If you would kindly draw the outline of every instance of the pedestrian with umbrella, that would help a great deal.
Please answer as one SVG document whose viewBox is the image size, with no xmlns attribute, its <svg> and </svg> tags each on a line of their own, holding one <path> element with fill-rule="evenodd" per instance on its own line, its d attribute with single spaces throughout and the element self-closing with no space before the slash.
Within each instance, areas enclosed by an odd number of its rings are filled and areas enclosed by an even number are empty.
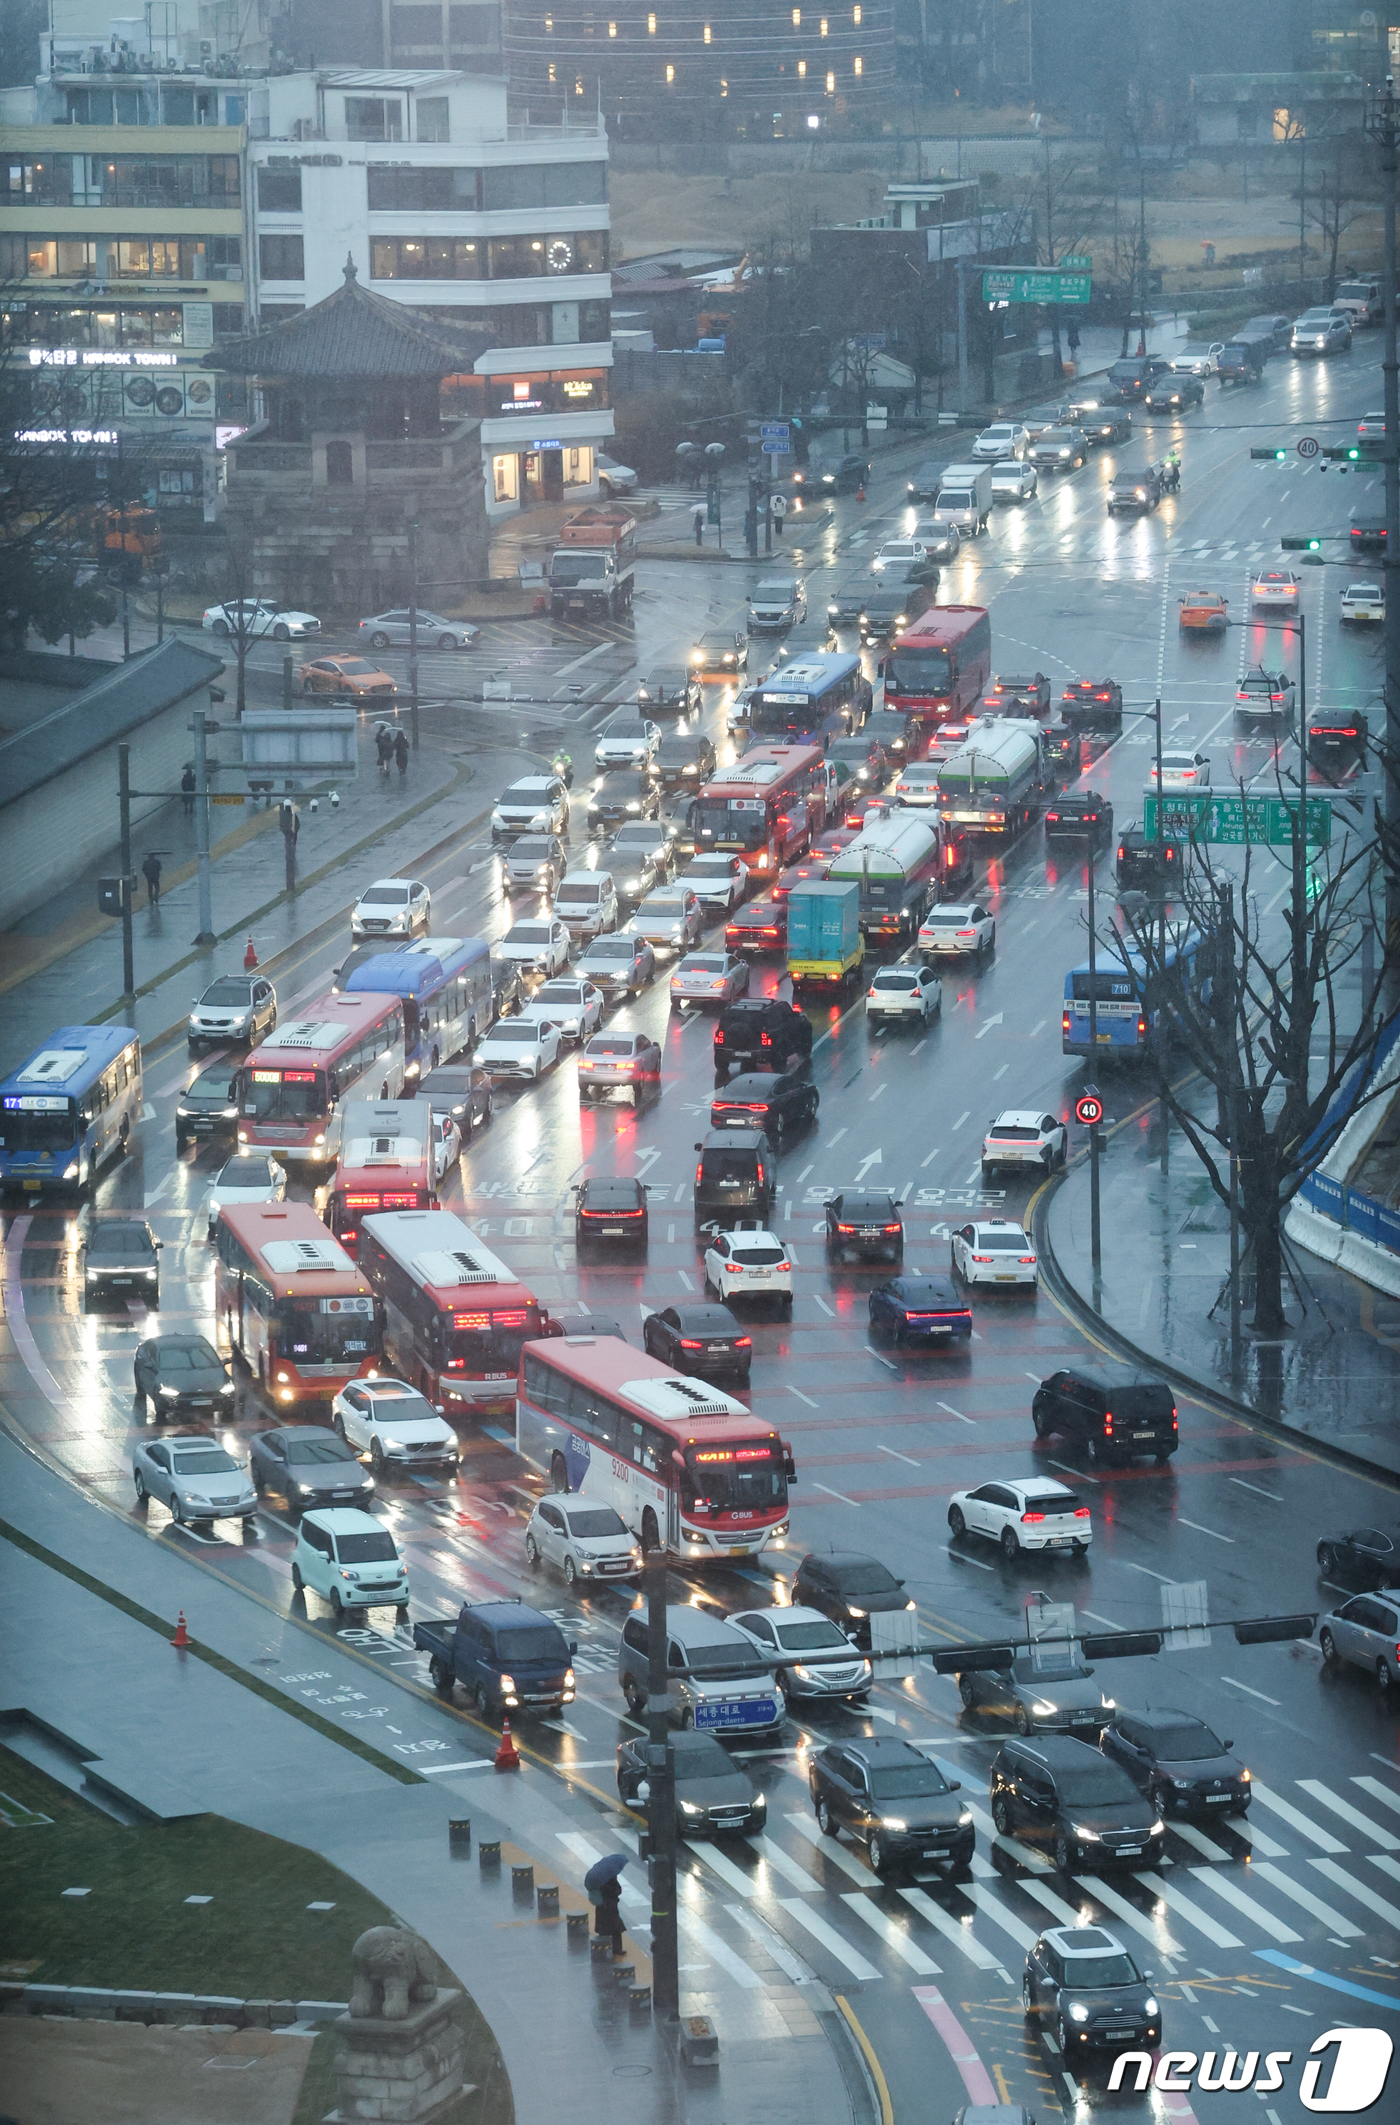
<svg viewBox="0 0 1400 2125">
<path fill-rule="evenodd" d="M 595 1934 L 600 1938 L 611 1936 L 614 1958 L 622 1956 L 624 1931 L 620 1911 L 620 1876 L 629 1859 L 627 1853 L 615 1853 L 599 1859 L 585 1874 L 584 1885 L 595 1907 Z"/>
</svg>

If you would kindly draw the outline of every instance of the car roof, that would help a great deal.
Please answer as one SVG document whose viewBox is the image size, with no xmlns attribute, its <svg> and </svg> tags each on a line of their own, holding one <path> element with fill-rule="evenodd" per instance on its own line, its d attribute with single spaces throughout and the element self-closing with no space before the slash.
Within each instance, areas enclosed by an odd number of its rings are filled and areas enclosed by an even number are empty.
<svg viewBox="0 0 1400 2125">
<path fill-rule="evenodd" d="M 703 1329 L 713 1333 L 739 1332 L 741 1324 L 726 1305 L 714 1303 L 679 1305 L 674 1310 L 682 1328 Z"/>
<path fill-rule="evenodd" d="M 640 1194 L 645 1194 L 645 1184 L 631 1176 L 596 1176 L 590 1178 L 583 1184 L 590 1197 L 596 1196 L 599 1200 L 630 1201 L 635 1204 Z"/>
<path fill-rule="evenodd" d="M 357 1508 L 339 1507 L 308 1510 L 302 1516 L 302 1525 L 312 1524 L 334 1535 L 377 1532 L 393 1533 L 386 1523 L 375 1516 Z"/>
<path fill-rule="evenodd" d="M 1002 1744 L 1002 1752 L 1039 1762 L 1048 1770 L 1069 1770 L 1091 1762 L 1101 1768 L 1106 1760 L 1100 1750 L 1072 1736 L 1043 1733 L 1030 1738 L 1010 1738 Z"/>
<path fill-rule="evenodd" d="M 937 1766 L 919 1749 L 910 1743 L 892 1738 L 862 1738 L 843 1740 L 837 1744 L 843 1751 L 871 1768 L 881 1768 L 901 1765 L 920 1764 L 937 1771 Z"/>
<path fill-rule="evenodd" d="M 501 1600 L 463 1604 L 473 1616 L 494 1626 L 499 1626 L 513 1622 L 547 1626 L 558 1629 L 554 1619 L 518 1601 Z"/>
<path fill-rule="evenodd" d="M 759 1128 L 726 1128 L 706 1131 L 702 1145 L 702 1154 L 710 1149 L 725 1149 L 767 1146 L 766 1134 Z"/>
<path fill-rule="evenodd" d="M 943 1300 L 960 1296 L 950 1276 L 943 1275 L 902 1277 L 891 1279 L 888 1288 L 906 1302 L 915 1302 L 925 1299 L 935 1299 Z"/>
<path fill-rule="evenodd" d="M 1048 1929 L 1044 1936 L 1067 1960 L 1101 1955 L 1106 1952 L 1127 1952 L 1120 1941 L 1104 1928 L 1097 1926 L 1079 1926 Z"/>
<path fill-rule="evenodd" d="M 1133 1709 L 1129 1715 L 1138 1723 L 1154 1731 L 1165 1731 L 1181 1727 L 1205 1727 L 1209 1724 L 1197 1714 L 1167 1706 L 1160 1706 L 1143 1710 Z"/>
<path fill-rule="evenodd" d="M 875 1564 L 886 1570 L 880 1560 L 867 1553 L 829 1550 L 825 1552 L 811 1551 L 802 1561 L 823 1565 L 835 1571 L 850 1567 Z"/>
<path fill-rule="evenodd" d="M 991 1126 L 1014 1126 L 1040 1128 L 1043 1110 L 1003 1110 L 995 1116 Z"/>
</svg>

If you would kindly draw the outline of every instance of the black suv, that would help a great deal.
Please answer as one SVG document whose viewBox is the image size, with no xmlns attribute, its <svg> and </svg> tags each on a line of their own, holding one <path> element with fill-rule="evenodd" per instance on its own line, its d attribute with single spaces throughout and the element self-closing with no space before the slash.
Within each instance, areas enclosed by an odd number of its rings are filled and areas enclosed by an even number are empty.
<svg viewBox="0 0 1400 2125">
<path fill-rule="evenodd" d="M 768 1138 L 761 1127 L 711 1129 L 695 1147 L 698 1157 L 695 1180 L 694 1225 L 697 1233 L 708 1223 L 717 1223 L 724 1229 L 731 1229 L 738 1213 L 766 1224 L 776 1199 L 776 1161 Z"/>
<path fill-rule="evenodd" d="M 577 1185 L 575 1215 L 576 1250 L 580 1253 L 593 1244 L 647 1248 L 649 1232 L 648 1206 L 645 1183 L 633 1177 L 593 1177 Z"/>
<path fill-rule="evenodd" d="M 892 1195 L 885 1191 L 847 1190 L 828 1199 L 825 1208 L 825 1245 L 828 1259 L 854 1257 L 859 1260 L 879 1260 L 901 1264 L 904 1252 L 904 1229 L 898 1207 Z"/>
<path fill-rule="evenodd" d="M 1139 1712 L 1117 1710 L 1099 1735 L 1101 1752 L 1121 1765 L 1164 1820 L 1172 1815 L 1245 1815 L 1252 1798 L 1250 1772 L 1232 1752 L 1233 1742 L 1221 1740 L 1206 1723 L 1194 1715 L 1168 1707 Z"/>
<path fill-rule="evenodd" d="M 232 1070 L 227 1062 L 209 1065 L 178 1095 L 176 1110 L 176 1149 L 180 1153 L 192 1142 L 202 1139 L 231 1142 L 236 1139 L 238 1120 L 237 1089 Z"/>
<path fill-rule="evenodd" d="M 426 1101 L 436 1115 L 450 1114 L 457 1125 L 464 1145 L 472 1139 L 478 1127 L 490 1121 L 493 1107 L 490 1076 L 483 1067 L 464 1060 L 431 1068 L 418 1084 L 417 1097 Z"/>
<path fill-rule="evenodd" d="M 1163 490 L 1160 473 L 1153 465 L 1138 468 L 1129 468 L 1117 471 L 1110 484 L 1106 500 L 1107 511 L 1111 516 L 1122 510 L 1145 512 L 1153 510 L 1161 499 Z"/>
<path fill-rule="evenodd" d="M 1116 879 L 1120 893 L 1139 892 L 1155 897 L 1173 897 L 1186 872 L 1190 850 L 1188 842 L 1169 835 L 1159 842 L 1155 836 L 1149 837 L 1141 826 L 1135 825 L 1125 830 L 1118 843 L 1116 863 Z"/>
<path fill-rule="evenodd" d="M 1364 759 L 1369 737 L 1368 718 L 1363 712 L 1313 716 L 1309 723 L 1307 745 L 1308 763 L 1332 779 L 1351 765 Z"/>
<path fill-rule="evenodd" d="M 813 1044 L 812 1025 L 803 1013 L 790 1003 L 775 998 L 754 997 L 737 1000 L 722 1011 L 716 1024 L 712 1048 L 717 1081 L 722 1082 L 736 1069 L 789 1071 L 810 1060 Z"/>
<path fill-rule="evenodd" d="M 1112 678 L 1075 680 L 1064 688 L 1061 698 L 1061 719 L 1075 729 L 1120 732 L 1122 724 L 1122 687 Z"/>
<path fill-rule="evenodd" d="M 619 769 L 602 775 L 588 800 L 587 821 L 589 836 L 595 838 L 609 830 L 641 818 L 656 818 L 659 806 L 659 793 L 656 785 L 646 773 L 635 769 Z"/>
<path fill-rule="evenodd" d="M 121 1217 L 95 1220 L 83 1245 L 83 1275 L 85 1304 L 119 1291 L 141 1297 L 153 1309 L 159 1306 L 159 1251 L 163 1243 L 154 1237 L 145 1219 Z"/>
<path fill-rule="evenodd" d="M 791 1599 L 793 1605 L 815 1608 L 845 1630 L 856 1645 L 867 1651 L 871 1648 L 870 1614 L 912 1609 L 917 1605 L 904 1593 L 904 1583 L 877 1560 L 864 1554 L 832 1551 L 804 1555 L 794 1576 Z"/>
<path fill-rule="evenodd" d="M 1063 408 L 1061 417 L 1065 425 L 1077 427 L 1096 445 L 1115 444 L 1129 439 L 1133 433 L 1131 416 L 1122 404 L 1100 405 L 1096 402 L 1079 403 Z"/>
<path fill-rule="evenodd" d="M 1057 1433 L 1082 1446 L 1090 1463 L 1133 1460 L 1150 1454 L 1163 1466 L 1177 1449 L 1179 1438 L 1176 1406 L 1171 1386 L 1129 1366 L 1106 1361 L 1094 1366 L 1068 1368 L 1048 1376 L 1037 1389 L 1032 1400 L 1032 1417 L 1037 1437 L 1044 1439 Z"/>
<path fill-rule="evenodd" d="M 937 1766 L 910 1743 L 892 1739 L 863 1739 L 821 1749 L 809 1763 L 809 1786 L 818 1823 L 826 1835 L 836 1837 L 842 1828 L 866 1845 L 872 1870 L 882 1879 L 902 1866 L 943 1862 L 956 1869 L 967 1868 L 973 1855 L 975 1836 L 971 1810 L 956 1798 L 961 1782 L 946 1780 Z"/>
<path fill-rule="evenodd" d="M 1121 1943 L 1102 1927 L 1048 1928 L 1029 1950 L 1023 1977 L 1023 2005 L 1026 2018 L 1051 2021 L 1063 2063 L 1092 2049 L 1133 2045 L 1141 2049 L 1153 2049 L 1161 2042 L 1162 2016 L 1160 2004 L 1149 1982 L 1152 1973 L 1142 1970 Z"/>
<path fill-rule="evenodd" d="M 701 732 L 684 733 L 676 732 L 663 737 L 657 749 L 653 764 L 653 774 L 665 790 L 684 787 L 696 792 L 710 777 L 716 767 L 716 751 L 713 742 Z"/>
<path fill-rule="evenodd" d="M 1120 359 L 1109 368 L 1105 388 L 1116 393 L 1120 403 L 1133 403 L 1141 400 L 1158 377 L 1170 371 L 1170 362 L 1162 357 L 1140 356 Z"/>
<path fill-rule="evenodd" d="M 642 715 L 676 714 L 684 716 L 699 710 L 703 702 L 703 691 L 699 680 L 686 666 L 679 665 L 674 667 L 662 667 L 648 673 L 638 688 L 638 708 Z"/>
<path fill-rule="evenodd" d="M 990 714 L 1011 715 L 1049 716 L 1051 688 L 1049 679 L 1040 671 L 1031 675 L 997 674 L 983 704 Z"/>
<path fill-rule="evenodd" d="M 728 1081 L 722 1091 L 716 1091 L 711 1104 L 711 1129 L 762 1129 L 774 1143 L 781 1141 L 785 1134 L 814 1122 L 819 1106 L 819 1092 L 809 1078 L 756 1072 L 742 1074 Z"/>
<path fill-rule="evenodd" d="M 1113 808 L 1111 802 L 1100 793 L 1093 791 L 1068 791 L 1054 799 L 1045 811 L 1045 831 L 1047 838 L 1064 837 L 1087 838 L 1095 842 L 1102 836 L 1111 836 L 1113 825 Z"/>
<path fill-rule="evenodd" d="M 991 1814 L 1000 1835 L 1017 1834 L 1050 1842 L 1056 1866 L 1063 1872 L 1120 1863 L 1146 1869 L 1159 1864 L 1166 1835 L 1163 1822 L 1122 1767 L 1103 1756 L 1097 1748 L 1071 1736 L 1040 1735 L 1005 1741 L 993 1762 L 990 1777 Z"/>
</svg>

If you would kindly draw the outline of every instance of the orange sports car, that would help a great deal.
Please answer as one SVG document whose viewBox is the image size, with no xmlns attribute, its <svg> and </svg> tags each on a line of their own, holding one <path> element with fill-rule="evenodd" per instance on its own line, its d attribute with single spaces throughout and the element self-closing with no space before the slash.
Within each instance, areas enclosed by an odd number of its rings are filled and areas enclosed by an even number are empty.
<svg viewBox="0 0 1400 2125">
<path fill-rule="evenodd" d="M 351 654 L 339 654 L 319 658 L 303 663 L 299 673 L 302 692 L 309 694 L 318 693 L 359 698 L 393 698 L 397 692 L 396 683 L 390 675 L 362 658 Z"/>
<path fill-rule="evenodd" d="M 1214 592 L 1201 590 L 1180 597 L 1180 627 L 1216 632 L 1224 630 L 1227 625 L 1227 600 Z"/>
</svg>

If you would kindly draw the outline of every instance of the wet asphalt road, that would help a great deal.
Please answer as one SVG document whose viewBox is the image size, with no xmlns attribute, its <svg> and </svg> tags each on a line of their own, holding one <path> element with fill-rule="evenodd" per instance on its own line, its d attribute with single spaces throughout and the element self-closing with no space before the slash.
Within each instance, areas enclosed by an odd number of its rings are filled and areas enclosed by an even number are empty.
<svg viewBox="0 0 1400 2125">
<path fill-rule="evenodd" d="M 1030 1186 L 983 1194 L 979 1132 L 1002 1105 L 1070 1110 L 1084 1073 L 1059 1051 L 1062 974 L 1084 954 L 1085 862 L 1048 851 L 1039 828 L 979 861 L 979 882 L 997 919 L 997 952 L 983 969 L 945 969 L 941 1020 L 922 1031 L 870 1032 L 859 1000 L 812 1007 L 820 1119 L 782 1147 L 776 1226 L 798 1265 L 792 1322 L 753 1312 L 752 1407 L 791 1441 L 798 1466 L 791 1549 L 746 1568 L 675 1576 L 730 1606 L 751 1605 L 813 1545 L 868 1549 L 906 1579 L 932 1638 L 1018 1633 L 1032 1592 L 1074 1602 L 1095 1628 L 1212 1624 L 1190 1648 L 1100 1669 L 1119 1702 L 1183 1705 L 1238 1742 L 1255 1775 L 1249 1820 L 1173 1827 L 1159 1872 L 1064 1881 L 1021 1847 L 993 1843 L 984 1787 L 998 1732 L 931 1671 L 876 1687 L 868 1713 L 823 1712 L 747 1762 L 769 1794 L 769 1848 L 698 1849 L 686 1861 L 693 1910 L 738 1968 L 755 1919 L 823 1979 L 854 1994 L 901 2115 L 923 2114 L 929 2088 L 963 2099 L 918 1988 L 941 1987 L 1005 2098 L 1039 2110 L 1161 2105 L 1162 2097 L 1106 2097 L 1102 2071 L 1068 2079 L 1052 2043 L 1024 2030 L 1018 1996 L 1023 1951 L 1041 1925 L 1084 1911 L 1116 1930 L 1158 1973 L 1171 2046 L 1302 2053 L 1333 2021 L 1400 2026 L 1400 1762 L 1395 1713 L 1363 1675 L 1328 1675 L 1313 1645 L 1238 1648 L 1222 1620 L 1331 1605 L 1312 1556 L 1319 1535 L 1398 1517 L 1379 1485 L 1188 1399 L 1181 1403 L 1181 1448 L 1171 1467 L 1091 1474 L 1060 1441 L 1036 1445 L 1028 1411 L 1034 1382 L 1091 1347 L 1051 1297 L 974 1296 L 975 1337 L 968 1355 L 912 1355 L 870 1343 L 865 1296 L 883 1272 L 828 1266 L 820 1238 L 823 1196 L 861 1177 L 902 1197 L 909 1268 L 945 1268 L 948 1225 L 979 1209 L 1026 1215 Z M 1343 528 L 1359 476 L 1248 462 L 1251 441 L 1340 440 L 1381 394 L 1376 335 L 1327 368 L 1273 361 L 1262 391 L 1208 395 L 1204 410 L 1152 428 L 1151 455 L 1175 433 L 1183 447 L 1184 491 L 1142 523 L 1106 519 L 1101 492 L 1124 453 L 1102 452 L 1023 510 L 1006 509 L 945 579 L 941 596 L 991 605 L 995 669 L 1119 678 L 1130 706 L 1162 694 L 1166 737 L 1210 753 L 1217 781 L 1273 775 L 1273 740 L 1235 727 L 1236 673 L 1266 653 L 1297 672 L 1296 645 L 1252 626 L 1207 644 L 1178 638 L 1177 595 L 1214 587 L 1245 617 L 1249 567 L 1279 564 L 1279 531 Z M 535 1089 L 508 1092 L 443 1192 L 552 1308 L 615 1316 L 638 1343 L 641 1313 L 700 1290 L 691 1211 L 693 1152 L 713 1087 L 708 1019 L 669 1013 L 664 979 L 614 1016 L 662 1040 L 663 1097 L 642 1111 L 580 1108 L 571 1054 Z M 449 1614 L 462 1599 L 515 1592 L 558 1615 L 580 1642 L 581 1695 L 566 1719 L 531 1726 L 529 1746 L 570 1773 L 586 1806 L 610 1802 L 612 1751 L 629 1726 L 612 1670 L 627 1594 L 606 1588 L 579 1598 L 524 1564 L 521 1527 L 538 1480 L 515 1459 L 507 1421 L 465 1435 L 461 1481 L 383 1486 L 379 1503 L 411 1560 L 414 1614 Z M 5 1277 L 23 1293 L 0 1342 L 0 1398 L 13 1423 L 94 1494 L 130 1515 L 131 1351 L 156 1326 L 140 1306 L 85 1314 L 75 1273 L 78 1216 L 46 1209 L 7 1218 Z M 863 1731 L 921 1740 L 961 1777 L 978 1814 L 978 1859 L 970 1882 L 878 1889 L 860 1852 L 818 1838 L 804 1790 L 806 1750 Z M 174 1153 L 173 1103 L 192 1070 L 178 1044 L 146 1054 L 148 1114 L 133 1154 L 100 1185 L 98 1211 L 144 1207 L 164 1245 L 160 1327 L 211 1330 L 212 1279 L 201 1204 L 221 1152 Z M 1040 1470 L 1079 1484 L 1095 1515 L 1090 1558 L 1005 1564 L 996 1551 L 948 1541 L 946 1500 L 956 1488 Z M 744 590 L 759 569 L 644 568 L 635 642 L 610 630 L 601 665 L 675 656 L 702 625 L 741 622 Z M 177 1531 L 154 1505 L 141 1516 L 153 1543 L 178 1546 L 325 1634 L 330 1613 L 292 1593 L 290 1516 L 272 1499 L 251 1526 Z M 426 1678 L 389 1611 L 348 1630 L 414 1761 L 490 1749 L 484 1728 L 405 1690 Z M 1379 686 L 1380 642 L 1342 636 L 1336 597 L 1358 570 L 1341 562 L 1304 571 L 1309 706 L 1361 707 Z M 606 1172 L 640 1173 L 651 1187 L 651 1247 L 645 1263 L 579 1267 L 573 1253 L 570 1183 Z M 844 498 L 801 555 L 813 608 L 904 522 L 903 467 L 878 473 L 865 506 Z M 437 932 L 500 935 L 510 920 L 486 845 L 457 849 L 427 869 Z M 1111 798 L 1120 827 L 1139 815 L 1152 726 L 1130 720 L 1082 778 Z M 277 975 L 283 1005 L 324 988 L 345 944 L 305 948 Z M 533 638 L 554 695 L 574 682 L 558 668 L 603 640 L 551 641 L 544 621 Z M 1139 1082 L 1115 1077 L 1109 1112 L 1156 1122 Z M 1265 2117 L 1301 2120 L 1296 2064 Z M 1283 866 L 1255 889 L 1265 920 L 1288 883 Z M 1197 2116 L 1223 2119 L 1239 2098 L 1196 2093 Z M 267 1420 L 248 1391 L 230 1444 Z M 703 722 L 721 740 L 723 690 L 710 687 Z M 593 707 L 583 702 L 573 754 L 583 768 Z M 1103 844 L 1096 877 L 1110 907 L 1113 844 Z M 772 962 L 755 966 L 753 989 L 782 986 Z"/>
</svg>

